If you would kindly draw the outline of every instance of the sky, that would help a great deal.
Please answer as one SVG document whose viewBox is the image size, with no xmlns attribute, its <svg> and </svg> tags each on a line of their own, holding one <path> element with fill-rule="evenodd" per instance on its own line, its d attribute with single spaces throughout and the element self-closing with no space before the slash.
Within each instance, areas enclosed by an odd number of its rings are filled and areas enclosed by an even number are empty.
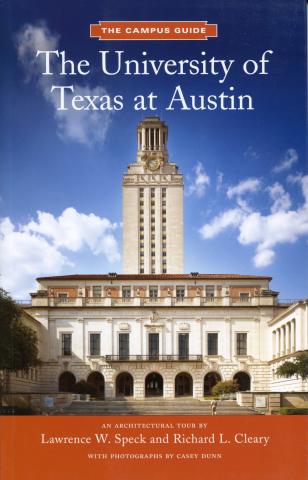
<svg viewBox="0 0 308 480">
<path fill-rule="evenodd" d="M 26 299 L 29 292 L 35 290 L 35 277 L 79 273 L 121 272 L 122 228 L 121 180 L 128 164 L 136 159 L 136 125 L 145 115 L 159 115 L 169 125 L 169 154 L 171 162 L 176 162 L 184 176 L 185 272 L 234 273 L 272 276 L 271 289 L 280 292 L 280 299 L 308 298 L 308 188 L 306 140 L 306 66 L 305 1 L 276 0 L 253 2 L 246 0 L 185 0 L 169 1 L 105 0 L 56 2 L 36 0 L 2 0 L 0 4 L 1 22 L 1 87 L 0 154 L 1 158 L 0 239 L 1 285 L 17 299 Z M 101 20 L 204 20 L 218 25 L 218 37 L 195 41 L 101 41 L 89 38 L 89 25 Z M 221 73 L 202 75 L 126 75 L 123 69 L 117 76 L 102 73 L 99 50 L 109 50 L 109 70 L 115 67 L 115 51 L 124 51 L 125 60 L 136 59 L 140 62 L 145 58 L 159 60 L 202 59 L 235 60 L 225 80 Z M 174 110 L 166 110 L 178 84 L 189 106 L 191 97 L 218 95 L 234 87 L 234 95 L 249 94 L 253 99 L 254 110 L 183 110 L 177 101 Z M 59 95 L 50 92 L 52 85 L 73 85 L 75 95 L 123 96 L 123 110 L 87 111 L 59 111 Z M 86 58 L 90 63 L 90 75 L 60 76 L 58 63 L 52 59 L 53 76 L 43 76 L 43 57 L 36 58 L 36 50 L 65 50 L 66 58 L 77 62 Z M 152 92 L 157 95 L 157 110 L 141 112 L 133 109 L 135 95 L 147 95 Z M 242 66 L 246 60 L 255 60 L 259 70 L 255 75 L 244 74 Z M 259 74 L 262 54 L 269 50 L 265 76 Z M 71 103 L 72 95 L 67 94 L 66 101 Z"/>
</svg>

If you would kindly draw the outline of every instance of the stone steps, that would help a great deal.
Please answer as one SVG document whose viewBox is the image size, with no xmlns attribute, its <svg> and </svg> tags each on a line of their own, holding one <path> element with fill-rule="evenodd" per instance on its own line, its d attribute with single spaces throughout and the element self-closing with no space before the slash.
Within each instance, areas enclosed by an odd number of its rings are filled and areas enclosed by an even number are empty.
<svg viewBox="0 0 308 480">
<path fill-rule="evenodd" d="M 173 400 L 155 399 L 133 400 L 129 399 L 125 400 L 116 400 L 94 401 L 84 402 L 86 401 L 75 401 L 68 407 L 66 407 L 57 412 L 58 414 L 73 415 L 211 415 L 210 401 L 201 401 L 189 398 Z M 238 406 L 235 401 L 219 401 L 217 409 L 217 415 L 255 415 L 259 413 L 243 407 Z"/>
</svg>

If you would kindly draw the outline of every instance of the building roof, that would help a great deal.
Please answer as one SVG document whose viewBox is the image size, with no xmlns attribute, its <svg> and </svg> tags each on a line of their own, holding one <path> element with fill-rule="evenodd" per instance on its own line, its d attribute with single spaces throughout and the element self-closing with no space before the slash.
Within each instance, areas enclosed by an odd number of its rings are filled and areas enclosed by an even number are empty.
<svg viewBox="0 0 308 480">
<path fill-rule="evenodd" d="M 201 273 L 179 274 L 124 274 L 111 273 L 107 274 L 75 274 L 59 276 L 50 276 L 37 278 L 37 281 L 50 280 L 99 280 L 106 281 L 111 279 L 124 280 L 193 280 L 197 279 L 202 280 L 221 280 L 225 279 L 246 280 L 272 280 L 272 277 L 268 276 L 243 275 L 239 274 L 213 274 Z"/>
</svg>

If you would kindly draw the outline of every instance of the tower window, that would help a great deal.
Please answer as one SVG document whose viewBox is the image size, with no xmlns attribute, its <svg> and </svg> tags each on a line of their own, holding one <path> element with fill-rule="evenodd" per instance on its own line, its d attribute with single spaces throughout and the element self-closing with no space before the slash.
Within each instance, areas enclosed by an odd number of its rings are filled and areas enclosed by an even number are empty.
<svg viewBox="0 0 308 480">
<path fill-rule="evenodd" d="M 183 360 L 186 359 L 188 359 L 189 355 L 189 334 L 187 333 L 179 333 L 178 336 L 178 344 L 179 354 L 179 358 Z"/>
<path fill-rule="evenodd" d="M 131 287 L 129 286 L 123 286 L 122 289 L 122 297 L 125 298 L 130 298 L 131 296 Z"/>
<path fill-rule="evenodd" d="M 179 301 L 179 299 L 184 299 L 185 295 L 185 287 L 183 286 L 177 286 L 176 289 L 176 297 Z"/>
<path fill-rule="evenodd" d="M 149 289 L 149 297 L 152 298 L 157 298 L 158 296 L 158 287 L 156 286 L 150 286 Z"/>
<path fill-rule="evenodd" d="M 236 354 L 239 355 L 247 355 L 247 333 L 237 333 L 236 336 Z"/>
<path fill-rule="evenodd" d="M 100 334 L 98 333 L 90 333 L 90 354 L 91 356 L 95 356 L 100 355 Z"/>
<path fill-rule="evenodd" d="M 119 358 L 122 360 L 127 360 L 129 356 L 129 333 L 119 333 Z"/>
<path fill-rule="evenodd" d="M 101 297 L 102 293 L 102 287 L 100 286 L 93 286 L 93 297 Z"/>
<path fill-rule="evenodd" d="M 216 287 L 209 285 L 211 286 L 207 285 L 209 286 L 206 286 L 206 298 L 208 299 L 212 299 L 214 298 L 215 288 Z"/>
<path fill-rule="evenodd" d="M 208 333 L 207 338 L 207 349 L 208 355 L 218 355 L 218 333 Z"/>
<path fill-rule="evenodd" d="M 61 337 L 62 343 L 62 355 L 64 356 L 68 356 L 72 355 L 72 334 L 70 333 L 63 333 Z"/>
</svg>

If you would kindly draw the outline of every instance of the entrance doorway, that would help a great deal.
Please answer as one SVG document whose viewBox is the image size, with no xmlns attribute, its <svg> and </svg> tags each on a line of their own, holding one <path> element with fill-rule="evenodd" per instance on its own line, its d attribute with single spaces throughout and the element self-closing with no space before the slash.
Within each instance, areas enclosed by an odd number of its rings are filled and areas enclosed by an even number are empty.
<svg viewBox="0 0 308 480">
<path fill-rule="evenodd" d="M 193 390 L 193 380 L 190 374 L 186 373 L 180 373 L 176 376 L 175 381 L 175 396 L 179 397 L 182 396 L 192 396 Z"/>
<path fill-rule="evenodd" d="M 127 372 L 122 372 L 117 376 L 116 381 L 116 396 L 119 397 L 124 397 L 133 396 L 133 379 L 132 375 Z"/>
<path fill-rule="evenodd" d="M 59 392 L 72 392 L 74 386 L 76 382 L 76 379 L 73 373 L 72 373 L 68 371 L 62 373 L 59 377 L 58 384 L 58 388 Z"/>
<path fill-rule="evenodd" d="M 215 372 L 209 372 L 205 375 L 204 380 L 204 396 L 209 395 L 211 395 L 212 388 L 219 382 L 221 381 L 221 377 L 219 373 Z"/>
<path fill-rule="evenodd" d="M 87 379 L 87 382 L 93 386 L 96 390 L 98 395 L 103 396 L 104 396 L 105 390 L 105 383 L 103 375 L 99 372 L 98 371 L 94 371 L 90 373 Z"/>
<path fill-rule="evenodd" d="M 163 396 L 163 379 L 161 375 L 155 372 L 148 374 L 145 380 L 145 396 L 148 397 L 154 397 Z"/>
<path fill-rule="evenodd" d="M 241 372 L 238 372 L 234 375 L 233 380 L 237 382 L 239 386 L 239 391 L 245 391 L 250 390 L 251 386 L 251 382 L 250 377 L 246 372 L 239 371 Z"/>
</svg>

